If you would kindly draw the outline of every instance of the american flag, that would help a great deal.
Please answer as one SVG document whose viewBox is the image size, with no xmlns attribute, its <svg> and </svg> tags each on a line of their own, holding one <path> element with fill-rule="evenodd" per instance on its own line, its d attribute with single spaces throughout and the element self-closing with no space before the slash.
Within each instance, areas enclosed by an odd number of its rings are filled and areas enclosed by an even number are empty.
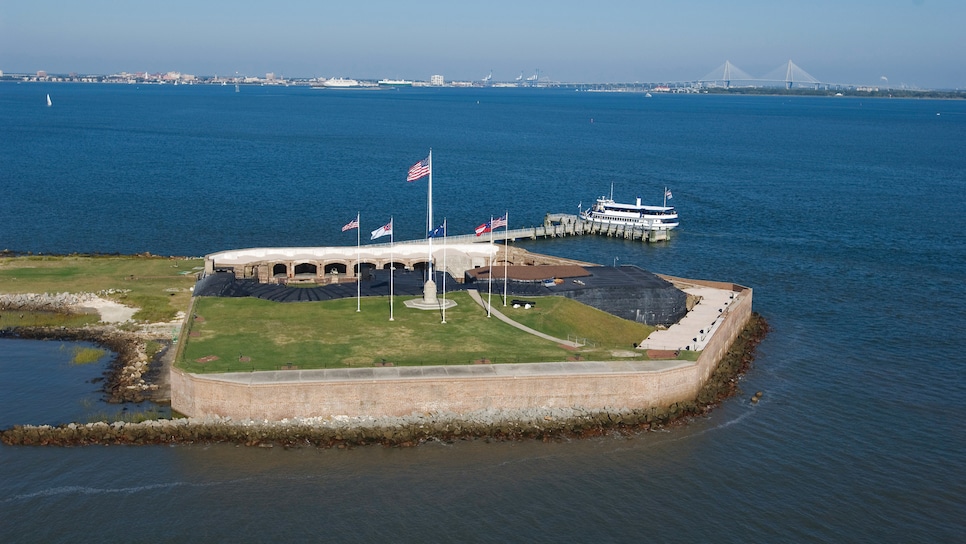
<svg viewBox="0 0 966 544">
<path fill-rule="evenodd" d="M 491 221 L 491 228 L 494 229 L 502 227 L 506 228 L 508 223 L 508 215 L 506 214 L 500 218 L 496 218 Z"/>
<path fill-rule="evenodd" d="M 350 230 L 359 228 L 359 222 L 358 218 L 352 220 L 348 223 L 342 227 L 342 232 L 344 232 Z"/>
<path fill-rule="evenodd" d="M 415 164 L 409 169 L 407 177 L 407 182 L 411 182 L 417 180 L 430 173 L 429 159 L 428 157 L 420 161 Z"/>
<path fill-rule="evenodd" d="M 671 191 L 668 189 L 666 189 L 665 192 L 665 197 L 668 199 L 672 199 L 673 197 Z"/>
</svg>

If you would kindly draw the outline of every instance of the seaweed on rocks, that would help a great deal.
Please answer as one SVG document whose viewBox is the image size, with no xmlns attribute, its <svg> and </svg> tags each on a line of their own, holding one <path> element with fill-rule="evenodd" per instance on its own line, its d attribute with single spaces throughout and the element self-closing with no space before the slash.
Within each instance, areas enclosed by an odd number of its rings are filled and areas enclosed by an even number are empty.
<svg viewBox="0 0 966 544">
<path fill-rule="evenodd" d="M 106 372 L 103 388 L 107 402 L 115 404 L 127 402 L 141 402 L 146 400 L 146 392 L 151 390 L 152 386 L 146 383 L 143 377 L 149 366 L 144 355 L 144 340 L 139 335 L 109 327 L 62 328 L 40 327 L 25 327 L 0 330 L 0 337 L 10 337 L 37 340 L 86 341 L 94 343 L 108 349 L 115 355 Z"/>
</svg>

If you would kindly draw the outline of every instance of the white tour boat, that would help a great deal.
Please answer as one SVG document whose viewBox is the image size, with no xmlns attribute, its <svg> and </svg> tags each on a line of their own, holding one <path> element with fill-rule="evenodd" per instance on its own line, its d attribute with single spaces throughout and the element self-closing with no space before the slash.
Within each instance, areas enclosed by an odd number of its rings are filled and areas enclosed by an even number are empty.
<svg viewBox="0 0 966 544">
<path fill-rule="evenodd" d="M 337 78 L 331 78 L 326 80 L 321 84 L 325 87 L 334 88 L 342 88 L 359 87 L 360 85 L 358 80 L 339 77 Z"/>
<path fill-rule="evenodd" d="M 659 206 L 643 205 L 639 196 L 634 204 L 616 203 L 612 197 L 600 196 L 592 208 L 580 211 L 580 219 L 600 224 L 621 225 L 648 230 L 662 230 L 667 231 L 679 226 L 678 215 L 673 206 L 667 206 L 667 199 L 672 197 L 670 191 L 665 188 L 664 205 Z"/>
</svg>

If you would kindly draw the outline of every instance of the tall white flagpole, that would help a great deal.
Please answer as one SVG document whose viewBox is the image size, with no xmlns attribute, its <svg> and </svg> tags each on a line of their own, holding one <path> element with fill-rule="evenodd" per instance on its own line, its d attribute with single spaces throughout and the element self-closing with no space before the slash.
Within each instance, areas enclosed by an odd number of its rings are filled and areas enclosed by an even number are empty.
<svg viewBox="0 0 966 544">
<path fill-rule="evenodd" d="M 390 316 L 389 320 L 394 322 L 393 305 L 393 287 L 394 259 L 393 251 L 394 243 L 394 231 L 393 218 L 391 217 L 389 225 L 390 225 L 390 237 L 391 235 L 390 244 Z"/>
<path fill-rule="evenodd" d="M 489 256 L 490 258 L 488 270 L 488 289 L 487 312 L 487 317 L 491 317 L 492 279 L 492 275 L 493 271 L 492 267 L 493 261 L 493 239 L 492 216 L 488 224 L 490 227 L 490 249 Z"/>
<path fill-rule="evenodd" d="M 428 185 L 427 218 L 427 227 L 426 232 L 428 233 L 434 230 L 432 204 L 432 181 L 433 177 L 432 154 L 432 150 L 430 147 L 428 158 L 428 166 L 429 170 Z M 429 250 L 427 269 L 427 280 L 432 280 L 433 277 L 432 272 L 432 237 L 430 237 L 428 246 Z"/>
<path fill-rule="evenodd" d="M 446 320 L 445 316 L 446 312 L 446 298 L 445 300 L 446 292 L 446 238 L 447 234 L 446 231 L 447 227 L 446 222 L 446 218 L 444 218 L 443 227 L 444 231 L 443 246 L 443 272 L 441 277 L 442 285 L 442 323 L 445 324 Z"/>
<path fill-rule="evenodd" d="M 361 312 L 361 282 L 362 278 L 361 269 L 361 233 L 360 212 L 357 212 L 357 254 L 356 271 L 357 293 L 357 312 Z"/>
<path fill-rule="evenodd" d="M 504 282 L 503 305 L 505 308 L 507 305 L 507 281 L 508 259 L 508 242 L 509 244 L 508 235 L 508 210 L 506 210 L 504 218 L 507 220 L 504 226 L 505 230 L 504 243 L 505 248 L 504 265 Z"/>
</svg>

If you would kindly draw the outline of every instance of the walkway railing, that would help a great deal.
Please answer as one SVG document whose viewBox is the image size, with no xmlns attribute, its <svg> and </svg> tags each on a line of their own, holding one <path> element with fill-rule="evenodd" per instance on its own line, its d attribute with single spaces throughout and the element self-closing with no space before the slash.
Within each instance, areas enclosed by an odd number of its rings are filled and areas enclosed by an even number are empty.
<svg viewBox="0 0 966 544">
<path fill-rule="evenodd" d="M 489 243 L 491 239 L 496 242 L 513 241 L 520 239 L 552 238 L 590 234 L 649 242 L 664 241 L 669 238 L 669 230 L 650 230 L 639 227 L 608 224 L 585 220 L 574 214 L 548 214 L 544 224 L 527 228 L 509 229 L 499 229 L 490 233 L 479 236 L 472 234 L 459 235 L 446 237 L 446 243 Z M 424 243 L 426 240 L 408 240 L 395 242 L 399 244 Z"/>
</svg>

